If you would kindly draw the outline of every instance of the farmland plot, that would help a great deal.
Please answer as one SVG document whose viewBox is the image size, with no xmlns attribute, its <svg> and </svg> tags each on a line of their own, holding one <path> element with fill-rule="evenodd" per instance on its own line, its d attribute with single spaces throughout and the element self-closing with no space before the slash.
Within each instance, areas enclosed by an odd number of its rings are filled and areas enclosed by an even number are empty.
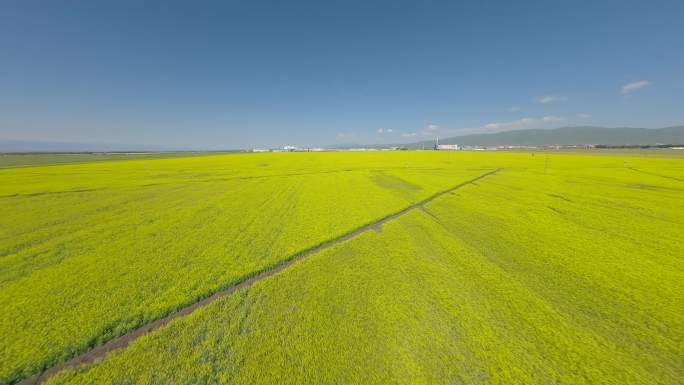
<svg viewBox="0 0 684 385">
<path fill-rule="evenodd" d="M 548 160 L 521 154 L 496 154 L 485 159 L 505 164 L 505 169 L 494 176 L 449 193 L 383 225 L 292 265 L 286 270 L 182 318 L 96 363 L 68 370 L 51 379 L 49 384 L 165 384 L 188 383 L 273 384 L 423 383 L 542 384 L 680 384 L 684 366 L 684 268 L 681 241 L 684 218 L 683 183 L 674 178 L 683 175 L 679 159 L 631 159 L 627 168 L 622 157 L 553 156 Z M 466 163 L 479 157 L 466 153 L 458 156 Z"/>
<path fill-rule="evenodd" d="M 0 319 L 0 383 L 13 383 L 156 319 L 293 256 L 302 251 L 399 210 L 430 195 L 489 170 L 497 161 L 459 160 L 430 153 L 393 153 L 389 154 L 288 154 L 232 155 L 17 168 L 0 170 L 0 307 L 5 315 Z"/>
<path fill-rule="evenodd" d="M 205 156 L 209 155 L 208 153 L 182 152 L 156 152 L 146 153 L 55 153 L 51 154 L 47 153 L 36 153 L 32 154 L 28 153 L 0 153 L 0 168 L 5 168 L 26 167 L 44 165 L 53 165 L 73 163 L 80 163 L 103 162 L 118 160 L 149 159 L 170 158 L 174 158 L 196 156 Z"/>
</svg>

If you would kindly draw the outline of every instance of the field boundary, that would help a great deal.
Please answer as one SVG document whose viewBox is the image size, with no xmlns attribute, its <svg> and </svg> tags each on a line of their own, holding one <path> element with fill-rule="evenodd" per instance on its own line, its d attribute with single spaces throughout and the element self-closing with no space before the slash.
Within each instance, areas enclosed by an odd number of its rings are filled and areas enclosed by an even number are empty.
<svg viewBox="0 0 684 385">
<path fill-rule="evenodd" d="M 318 175 L 336 173 L 349 172 L 358 170 L 327 170 L 322 171 L 303 173 L 271 174 L 259 175 L 250 175 L 227 177 L 221 178 L 176 180 L 168 182 L 151 183 L 147 184 L 133 185 L 137 187 L 143 188 L 159 186 L 166 186 L 190 183 L 202 183 L 221 182 L 237 180 L 246 180 L 301 176 Z M 57 195 L 74 193 L 93 192 L 98 192 L 116 189 L 129 188 L 131 186 L 117 186 L 111 187 L 92 188 L 72 190 L 52 191 L 45 191 L 29 193 L 19 193 L 4 195 L 0 195 L 0 199 L 11 198 L 19 198 L 32 197 L 46 195 Z"/>
<path fill-rule="evenodd" d="M 422 209 L 425 205 L 442 196 L 495 174 L 504 169 L 498 168 L 436 193 L 420 201 L 333 239 L 328 240 L 298 253 L 287 259 L 246 276 L 240 281 L 232 283 L 228 286 L 198 301 L 183 307 L 178 310 L 118 337 L 116 337 L 101 345 L 93 348 L 62 363 L 47 369 L 37 375 L 18 382 L 19 385 L 36 385 L 42 383 L 62 370 L 98 361 L 104 358 L 111 352 L 128 346 L 132 341 L 161 327 L 180 317 L 188 315 L 197 309 L 208 305 L 221 298 L 232 294 L 238 290 L 251 286 L 255 283 L 278 273 L 300 260 L 358 236 L 369 231 L 374 231 L 382 227 L 386 223 L 396 219 L 415 209 Z"/>
<path fill-rule="evenodd" d="M 674 180 L 681 182 L 684 182 L 684 179 L 679 178 L 671 176 L 661 174 L 634 168 L 633 167 L 629 167 L 627 168 L 633 171 L 649 175 L 656 176 L 663 178 Z"/>
<path fill-rule="evenodd" d="M 238 154 L 242 154 L 235 152 L 219 152 L 215 153 L 207 152 L 188 152 L 186 155 L 181 152 L 157 152 L 154 151 L 150 152 L 132 153 L 136 154 L 175 154 L 167 157 L 163 156 L 155 156 L 136 158 L 110 159 L 100 159 L 82 160 L 71 162 L 45 163 L 9 165 L 0 166 L 0 170 L 21 168 L 40 167 L 50 167 L 70 165 L 82 165 L 94 163 L 116 162 L 123 161 L 153 160 L 176 159 L 194 157 L 227 155 Z M 44 155 L 66 156 L 73 155 L 78 156 L 82 155 L 86 156 L 89 155 L 106 156 L 111 155 L 115 156 L 128 154 L 115 152 L 111 153 L 106 152 L 84 153 L 78 153 L 60 152 L 54 153 L 50 152 L 24 153 L 0 152 L 0 156 L 21 156 Z"/>
</svg>

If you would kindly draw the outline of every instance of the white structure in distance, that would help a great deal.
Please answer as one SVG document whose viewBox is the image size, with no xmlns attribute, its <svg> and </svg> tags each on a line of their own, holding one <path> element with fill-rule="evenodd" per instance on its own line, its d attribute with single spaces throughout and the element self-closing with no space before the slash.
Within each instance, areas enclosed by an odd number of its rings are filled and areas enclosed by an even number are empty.
<svg viewBox="0 0 684 385">
<path fill-rule="evenodd" d="M 452 151 L 456 150 L 460 150 L 460 149 L 459 145 L 455 144 L 438 144 L 435 146 L 435 150 Z"/>
</svg>

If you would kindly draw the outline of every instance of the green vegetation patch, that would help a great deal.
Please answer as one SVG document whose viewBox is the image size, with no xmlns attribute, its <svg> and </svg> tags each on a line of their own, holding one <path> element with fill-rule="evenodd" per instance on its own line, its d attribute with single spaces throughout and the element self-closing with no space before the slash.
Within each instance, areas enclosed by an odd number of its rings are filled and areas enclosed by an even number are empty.
<svg viewBox="0 0 684 385">
<path fill-rule="evenodd" d="M 0 168 L 23 167 L 77 163 L 82 163 L 103 162 L 119 160 L 154 159 L 183 157 L 207 155 L 212 153 L 192 152 L 149 152 L 147 153 L 0 153 Z"/>
</svg>

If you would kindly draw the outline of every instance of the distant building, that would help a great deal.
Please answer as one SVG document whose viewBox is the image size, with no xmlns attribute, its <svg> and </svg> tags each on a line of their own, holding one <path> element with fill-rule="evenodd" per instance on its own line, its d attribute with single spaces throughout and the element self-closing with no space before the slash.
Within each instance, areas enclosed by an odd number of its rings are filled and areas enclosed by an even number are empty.
<svg viewBox="0 0 684 385">
<path fill-rule="evenodd" d="M 271 151 L 270 149 L 260 148 L 256 148 L 252 149 L 252 152 L 257 153 L 269 152 Z"/>
<path fill-rule="evenodd" d="M 440 150 L 445 151 L 443 150 L 449 151 L 460 150 L 460 147 L 456 144 L 438 144 L 435 146 L 435 150 Z"/>
<path fill-rule="evenodd" d="M 456 144 L 439 144 L 439 139 L 436 135 L 435 139 L 434 150 L 443 151 L 449 151 L 460 150 L 460 147 Z"/>
</svg>

